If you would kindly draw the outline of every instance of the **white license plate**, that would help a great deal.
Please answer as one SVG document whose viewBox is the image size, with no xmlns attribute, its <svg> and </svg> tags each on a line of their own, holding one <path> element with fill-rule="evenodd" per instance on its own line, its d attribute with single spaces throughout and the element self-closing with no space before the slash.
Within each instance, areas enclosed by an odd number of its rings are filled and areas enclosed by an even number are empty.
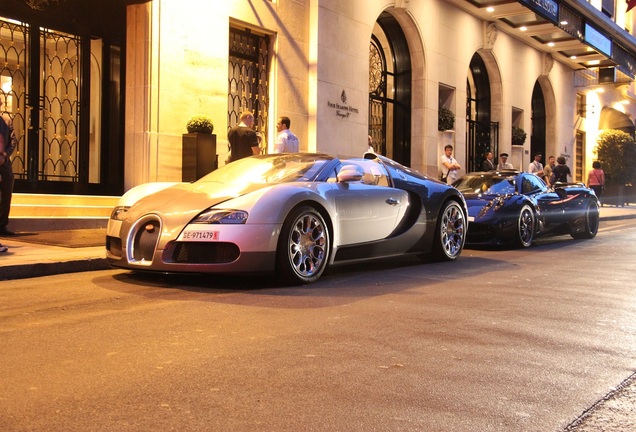
<svg viewBox="0 0 636 432">
<path fill-rule="evenodd" d="M 214 241 L 219 241 L 219 231 L 187 231 L 182 233 L 181 240 L 193 240 Z"/>
</svg>

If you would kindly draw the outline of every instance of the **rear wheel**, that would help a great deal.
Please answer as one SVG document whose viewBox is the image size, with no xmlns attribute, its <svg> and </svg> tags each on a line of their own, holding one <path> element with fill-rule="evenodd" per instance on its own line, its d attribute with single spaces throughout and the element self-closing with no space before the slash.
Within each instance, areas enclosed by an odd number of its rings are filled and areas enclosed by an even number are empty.
<svg viewBox="0 0 636 432">
<path fill-rule="evenodd" d="M 517 228 L 516 245 L 523 247 L 530 247 L 533 242 L 536 230 L 536 220 L 534 212 L 530 206 L 526 204 L 521 209 L 517 223 Z"/>
<path fill-rule="evenodd" d="M 466 218 L 461 206 L 455 201 L 447 201 L 442 207 L 439 215 L 434 238 L 433 253 L 434 258 L 440 260 L 454 260 L 460 255 L 465 243 L 466 233 Z"/>
<path fill-rule="evenodd" d="M 599 226 L 600 217 L 598 204 L 594 202 L 590 202 L 587 207 L 584 217 L 584 224 L 583 231 L 571 234 L 574 239 L 590 239 L 595 237 L 597 233 Z"/>
<path fill-rule="evenodd" d="M 276 263 L 277 277 L 285 284 L 306 284 L 316 281 L 326 268 L 330 251 L 330 244 L 328 227 L 320 213 L 315 209 L 309 206 L 304 206 L 295 209 L 289 214 L 283 225 L 278 242 Z"/>
</svg>

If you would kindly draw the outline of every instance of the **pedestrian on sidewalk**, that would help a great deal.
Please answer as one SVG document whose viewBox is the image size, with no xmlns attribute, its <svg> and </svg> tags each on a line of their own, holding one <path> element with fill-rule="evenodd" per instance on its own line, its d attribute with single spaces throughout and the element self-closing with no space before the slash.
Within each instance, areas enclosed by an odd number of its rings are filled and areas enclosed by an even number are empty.
<svg viewBox="0 0 636 432">
<path fill-rule="evenodd" d="M 10 157 L 18 143 L 14 132 L 12 120 L 7 114 L 2 112 L 2 107 L 3 103 L 0 99 L 0 236 L 10 236 L 15 234 L 8 230 L 9 215 L 13 190 L 14 178 Z"/>
<path fill-rule="evenodd" d="M 558 182 L 563 183 L 568 183 L 568 177 L 571 177 L 571 172 L 569 168 L 566 164 L 566 160 L 564 156 L 560 156 L 556 159 L 558 164 L 552 171 L 552 175 L 554 179 L 553 184 Z"/>
<path fill-rule="evenodd" d="M 529 173 L 533 173 L 540 177 L 544 176 L 543 168 L 543 164 L 541 163 L 542 155 L 541 153 L 536 153 L 534 156 L 534 161 L 529 164 L 528 171 Z"/>
<path fill-rule="evenodd" d="M 507 162 L 509 156 L 506 152 L 500 154 L 499 158 L 499 162 L 497 168 L 497 170 L 501 170 L 514 169 L 514 167 L 511 163 Z"/>
<path fill-rule="evenodd" d="M 605 188 L 605 177 L 604 172 L 599 161 L 594 161 L 592 165 L 593 169 L 588 173 L 588 181 L 587 183 L 589 188 L 594 190 L 599 200 L 602 195 Z"/>
<path fill-rule="evenodd" d="M 283 116 L 278 118 L 277 127 L 278 135 L 274 147 L 274 153 L 295 153 L 299 151 L 299 140 L 295 134 L 290 130 L 291 120 L 287 117 Z"/>
<path fill-rule="evenodd" d="M 228 133 L 228 141 L 230 146 L 228 159 L 226 163 L 232 162 L 242 158 L 260 154 L 260 150 L 258 137 L 253 129 L 254 121 L 254 115 L 249 111 L 243 111 L 240 116 L 240 123 L 232 128 Z"/>
</svg>

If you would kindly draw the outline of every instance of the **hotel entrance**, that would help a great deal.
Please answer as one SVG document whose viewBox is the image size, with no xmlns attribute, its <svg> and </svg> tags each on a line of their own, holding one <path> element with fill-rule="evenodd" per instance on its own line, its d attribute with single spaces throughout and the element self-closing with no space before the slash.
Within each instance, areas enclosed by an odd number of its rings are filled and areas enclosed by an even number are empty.
<svg viewBox="0 0 636 432">
<path fill-rule="evenodd" d="M 2 108 L 13 120 L 18 145 L 11 158 L 15 179 L 14 192 L 31 193 L 118 195 L 123 191 L 123 91 L 125 8 L 123 2 L 114 2 L 105 15 L 99 14 L 100 5 L 94 3 L 91 11 L 77 2 L 27 2 L 11 0 L 0 5 L 0 97 L 4 103 Z M 93 25 L 89 15 L 98 16 L 109 24 Z"/>
</svg>

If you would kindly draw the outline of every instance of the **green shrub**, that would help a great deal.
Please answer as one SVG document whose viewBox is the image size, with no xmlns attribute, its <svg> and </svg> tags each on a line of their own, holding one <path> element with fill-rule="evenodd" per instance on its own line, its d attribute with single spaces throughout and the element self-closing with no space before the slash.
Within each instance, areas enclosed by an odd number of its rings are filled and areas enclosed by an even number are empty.
<svg viewBox="0 0 636 432">
<path fill-rule="evenodd" d="M 204 116 L 200 115 L 198 116 L 194 116 L 188 120 L 186 128 L 187 128 L 188 133 L 203 133 L 212 134 L 214 127 L 211 118 Z"/>
<path fill-rule="evenodd" d="M 512 145 L 523 145 L 525 142 L 527 134 L 526 133 L 523 129 L 519 127 L 513 126 L 512 129 Z"/>
<path fill-rule="evenodd" d="M 449 109 L 445 107 L 440 107 L 438 114 L 438 130 L 441 131 L 450 130 L 454 130 L 455 120 L 455 114 Z"/>
<path fill-rule="evenodd" d="M 619 185 L 634 184 L 636 181 L 636 143 L 631 135 L 619 130 L 609 129 L 601 132 L 597 140 L 597 146 L 594 151 L 604 171 L 607 185 Z"/>
</svg>

